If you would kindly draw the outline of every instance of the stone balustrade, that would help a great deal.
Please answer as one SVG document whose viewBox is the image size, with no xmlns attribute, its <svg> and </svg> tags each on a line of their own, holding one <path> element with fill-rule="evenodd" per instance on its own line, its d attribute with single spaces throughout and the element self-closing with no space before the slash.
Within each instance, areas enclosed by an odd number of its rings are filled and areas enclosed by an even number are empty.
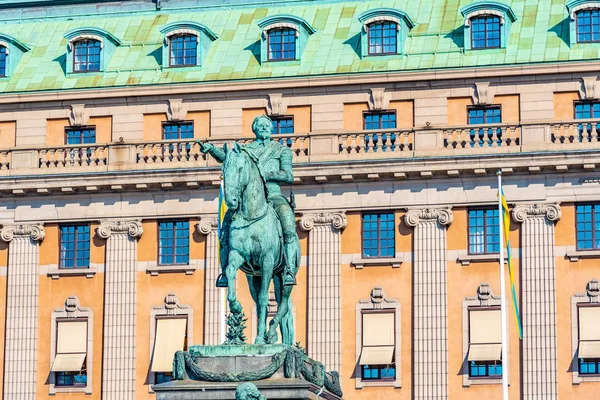
<svg viewBox="0 0 600 400">
<path fill-rule="evenodd" d="M 600 128 L 597 120 L 541 122 L 540 123 L 456 126 L 429 126 L 411 129 L 393 129 L 387 130 L 314 132 L 306 134 L 281 134 L 274 138 L 291 149 L 296 163 L 372 159 L 415 158 L 434 156 L 455 156 L 475 154 L 482 155 L 515 152 L 535 152 L 600 147 Z M 51 147 L 26 147 L 0 150 L 0 176 L 36 174 L 50 174 L 79 171 L 84 172 L 199 167 L 217 166 L 216 162 L 201 152 L 195 140 L 177 140 L 127 143 L 118 142 L 106 144 Z M 251 137 L 208 138 L 217 147 L 230 142 L 248 143 Z"/>
</svg>

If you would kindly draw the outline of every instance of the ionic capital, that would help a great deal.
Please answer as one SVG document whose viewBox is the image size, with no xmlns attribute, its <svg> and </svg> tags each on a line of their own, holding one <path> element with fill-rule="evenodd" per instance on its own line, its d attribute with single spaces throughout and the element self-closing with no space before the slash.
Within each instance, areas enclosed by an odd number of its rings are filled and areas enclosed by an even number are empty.
<svg viewBox="0 0 600 400">
<path fill-rule="evenodd" d="M 196 223 L 196 229 L 200 234 L 207 235 L 213 231 L 217 230 L 218 224 L 217 218 L 211 218 L 209 217 L 205 218 L 203 217 L 197 225 Z"/>
<path fill-rule="evenodd" d="M 97 229 L 97 232 L 100 237 L 104 239 L 107 239 L 114 234 L 127 234 L 133 238 L 138 238 L 143 234 L 143 230 L 141 220 L 117 220 L 115 221 L 102 221 L 100 225 Z"/>
<path fill-rule="evenodd" d="M 315 225 L 331 225 L 335 228 L 339 230 L 344 229 L 347 225 L 347 220 L 345 212 L 322 212 L 324 213 L 304 214 L 300 220 L 300 225 L 301 229 L 305 231 L 309 231 L 313 229 Z"/>
<path fill-rule="evenodd" d="M 453 221 L 453 215 L 451 209 L 447 208 L 437 209 L 433 209 L 427 208 L 425 209 L 409 209 L 405 215 L 405 221 L 408 226 L 415 227 L 421 223 L 421 222 L 436 221 L 441 225 L 450 225 Z"/>
<path fill-rule="evenodd" d="M 3 225 L 0 231 L 0 237 L 3 241 L 7 242 L 11 242 L 15 238 L 23 237 L 27 237 L 34 241 L 42 241 L 45 236 L 45 232 L 42 224 L 16 224 L 14 225 Z"/>
<path fill-rule="evenodd" d="M 520 204 L 515 206 L 512 211 L 512 215 L 513 219 L 517 222 L 522 223 L 529 218 L 536 217 L 544 217 L 551 221 L 558 221 L 561 217 L 561 212 L 560 205 L 557 203 L 553 204 Z"/>
</svg>

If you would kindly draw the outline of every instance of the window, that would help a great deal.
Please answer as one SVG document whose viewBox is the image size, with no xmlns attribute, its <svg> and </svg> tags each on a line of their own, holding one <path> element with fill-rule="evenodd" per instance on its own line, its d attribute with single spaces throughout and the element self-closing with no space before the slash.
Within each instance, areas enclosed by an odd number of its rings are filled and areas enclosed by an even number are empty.
<svg viewBox="0 0 600 400">
<path fill-rule="evenodd" d="M 491 107 L 472 107 L 468 108 L 468 125 L 483 124 L 497 124 L 501 123 L 501 106 L 493 106 Z"/>
<path fill-rule="evenodd" d="M 495 144 L 499 146 L 502 144 L 502 131 L 500 127 L 497 128 L 493 127 L 482 127 L 480 128 L 472 128 L 470 131 L 471 147 L 477 147 L 491 146 Z M 491 124 L 501 124 L 501 107 L 497 106 L 492 106 L 490 107 L 472 107 L 468 108 L 468 125 Z"/>
<path fill-rule="evenodd" d="M 600 118 L 600 102 L 579 102 L 575 104 L 575 119 L 585 119 Z"/>
<path fill-rule="evenodd" d="M 180 123 L 163 123 L 163 140 L 194 139 L 194 127 L 193 122 L 182 122 Z"/>
<path fill-rule="evenodd" d="M 595 375 L 600 374 L 600 307 L 596 306 L 578 306 L 579 330 L 578 357 L 579 375 Z"/>
<path fill-rule="evenodd" d="M 90 264 L 90 232 L 89 225 L 69 225 L 60 227 L 60 268 L 89 268 Z"/>
<path fill-rule="evenodd" d="M 161 221 L 159 224 L 159 264 L 163 265 L 184 264 L 189 264 L 189 225 L 188 221 Z"/>
<path fill-rule="evenodd" d="M 268 61 L 277 61 L 294 60 L 296 57 L 296 30 L 289 28 L 274 28 L 268 31 Z"/>
<path fill-rule="evenodd" d="M 273 129 L 273 134 L 294 134 L 294 121 L 293 117 L 272 117 Z"/>
<path fill-rule="evenodd" d="M 170 36 L 170 66 L 178 67 L 187 66 L 193 66 L 197 65 L 197 58 L 198 38 L 196 35 L 186 34 L 181 34 L 177 35 Z"/>
<path fill-rule="evenodd" d="M 375 313 L 369 312 L 362 314 L 362 349 L 360 359 L 361 371 L 363 380 L 394 380 L 396 376 L 394 353 L 395 345 L 395 315 L 391 312 L 379 312 Z"/>
<path fill-rule="evenodd" d="M 74 52 L 73 50 L 73 72 L 87 72 L 100 71 L 100 64 L 101 42 L 97 40 L 89 39 L 83 39 L 73 43 Z"/>
<path fill-rule="evenodd" d="M 396 112 L 378 112 L 376 113 L 363 113 L 364 121 L 364 130 L 390 129 L 396 129 Z"/>
<path fill-rule="evenodd" d="M 369 45 L 368 54 L 372 55 L 397 54 L 397 41 L 398 33 L 397 35 L 398 26 L 396 23 L 387 21 L 372 23 L 368 26 L 368 35 Z"/>
<path fill-rule="evenodd" d="M 472 32 L 471 39 L 471 45 L 472 49 L 501 48 L 501 32 L 500 27 L 501 25 L 499 16 L 489 15 L 488 16 L 476 17 L 471 20 L 471 28 Z"/>
<path fill-rule="evenodd" d="M 577 42 L 581 43 L 590 42 L 600 42 L 600 9 L 592 9 L 590 10 L 583 10 L 576 13 L 577 21 L 576 20 L 577 28 Z"/>
<path fill-rule="evenodd" d="M 578 250 L 591 250 L 600 249 L 600 204 L 583 204 L 576 206 L 576 225 L 577 247 Z"/>
<path fill-rule="evenodd" d="M 88 321 L 81 319 L 76 319 L 73 321 L 63 320 L 59 320 L 56 327 L 57 331 L 56 354 L 51 369 L 55 376 L 55 387 L 61 387 L 69 386 L 84 387 L 87 385 L 87 372 L 86 368 Z"/>
<path fill-rule="evenodd" d="M 501 313 L 500 309 L 488 307 L 478 307 L 469 310 L 469 347 L 467 360 L 469 364 L 469 377 L 489 377 L 487 378 L 501 377 L 502 373 L 501 350 Z"/>
<path fill-rule="evenodd" d="M 156 319 L 156 328 L 151 370 L 155 375 L 155 383 L 161 383 L 173 380 L 171 376 L 174 356 L 175 352 L 187 349 L 187 318 L 174 318 L 165 317 Z"/>
<path fill-rule="evenodd" d="M 374 257 L 395 257 L 395 224 L 394 213 L 375 213 L 373 214 L 363 214 L 363 258 Z"/>
<path fill-rule="evenodd" d="M 499 253 L 500 239 L 500 235 L 498 221 L 498 209 L 473 209 L 468 211 L 468 236 L 469 254 L 482 254 Z"/>
<path fill-rule="evenodd" d="M 7 64 L 8 52 L 6 47 L 4 46 L 0 46 L 0 77 L 4 77 L 7 76 Z"/>
<path fill-rule="evenodd" d="M 588 359 L 578 358 L 579 366 L 579 373 L 583 375 L 595 375 L 600 374 L 600 358 L 596 358 Z"/>
<path fill-rule="evenodd" d="M 96 143 L 96 132 L 95 127 L 78 127 L 76 128 L 69 128 L 65 130 L 66 144 L 70 145 L 91 144 Z"/>
</svg>

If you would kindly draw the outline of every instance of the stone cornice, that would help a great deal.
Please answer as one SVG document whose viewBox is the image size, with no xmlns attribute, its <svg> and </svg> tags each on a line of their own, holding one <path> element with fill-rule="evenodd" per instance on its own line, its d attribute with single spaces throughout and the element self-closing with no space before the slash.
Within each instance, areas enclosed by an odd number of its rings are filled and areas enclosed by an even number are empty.
<svg viewBox="0 0 600 400">
<path fill-rule="evenodd" d="M 512 212 L 512 216 L 515 221 L 521 223 L 532 217 L 544 217 L 551 221 L 558 221 L 561 217 L 561 209 L 559 204 L 518 204 L 513 208 Z"/>
<path fill-rule="evenodd" d="M 108 239 L 110 237 L 114 234 L 127 234 L 133 238 L 141 237 L 143 233 L 143 228 L 140 220 L 117 220 L 115 221 L 103 221 L 97 229 L 97 232 L 100 237 L 104 239 Z"/>
<path fill-rule="evenodd" d="M 345 228 L 347 225 L 347 220 L 345 212 L 323 212 L 321 213 L 307 213 L 302 216 L 300 220 L 300 225 L 301 229 L 305 231 L 309 231 L 313 229 L 315 225 L 332 225 L 336 229 L 340 230 Z"/>
<path fill-rule="evenodd" d="M 34 241 L 42 241 L 45 236 L 45 232 L 42 224 L 20 225 L 4 225 L 0 230 L 0 239 L 6 242 L 11 242 L 15 238 L 23 237 L 27 237 Z"/>
<path fill-rule="evenodd" d="M 215 231 L 218 227 L 218 222 L 216 218 L 209 218 L 203 217 L 197 225 L 196 223 L 196 229 L 200 234 L 207 235 L 212 232 Z"/>
<path fill-rule="evenodd" d="M 409 209 L 405 215 L 405 221 L 408 226 L 415 227 L 422 222 L 435 221 L 444 226 L 449 225 L 453 222 L 453 215 L 451 209 L 445 208 L 435 209 L 429 208 L 424 209 Z"/>
</svg>

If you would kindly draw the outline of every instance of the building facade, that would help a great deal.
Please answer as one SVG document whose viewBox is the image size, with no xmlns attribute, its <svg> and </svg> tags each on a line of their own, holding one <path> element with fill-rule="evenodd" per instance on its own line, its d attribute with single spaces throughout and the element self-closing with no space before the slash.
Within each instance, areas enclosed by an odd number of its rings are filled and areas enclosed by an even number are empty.
<svg viewBox="0 0 600 400">
<path fill-rule="evenodd" d="M 500 399 L 500 372 L 509 369 L 510 399 L 593 398 L 600 388 L 600 155 L 600 45 L 600 2 L 596 0 L 487 1 L 483 0 L 257 2 L 178 0 L 86 1 L 0 0 L 0 274 L 1 390 L 4 400 L 58 398 L 153 399 L 152 384 L 169 380 L 172 353 L 193 344 L 219 344 L 225 330 L 223 293 L 214 285 L 219 269 L 217 253 L 217 206 L 221 172 L 217 163 L 200 152 L 196 139 L 219 144 L 252 140 L 251 121 L 262 113 L 272 117 L 276 138 L 294 152 L 294 191 L 302 260 L 293 297 L 297 339 L 311 357 L 340 372 L 345 399 Z M 501 170 L 511 218 L 510 238 L 524 338 L 520 341 L 509 302 L 509 360 L 500 358 L 497 174 Z M 248 338 L 252 338 L 257 314 L 242 276 L 237 285 L 248 320 Z"/>
</svg>

